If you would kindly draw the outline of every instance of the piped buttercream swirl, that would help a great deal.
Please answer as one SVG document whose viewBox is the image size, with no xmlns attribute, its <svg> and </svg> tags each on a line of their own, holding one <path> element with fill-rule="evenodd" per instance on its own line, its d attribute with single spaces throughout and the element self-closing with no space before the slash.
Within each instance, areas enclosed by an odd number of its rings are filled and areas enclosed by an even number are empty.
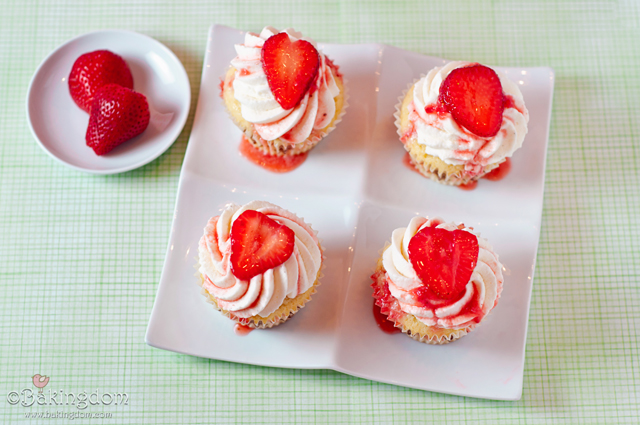
<svg viewBox="0 0 640 425">
<path fill-rule="evenodd" d="M 316 234 L 303 220 L 285 209 L 264 201 L 253 201 L 243 206 L 229 204 L 221 214 L 210 219 L 199 242 L 199 270 L 204 279 L 203 287 L 216 301 L 218 307 L 228 311 L 240 318 L 255 316 L 267 317 L 282 305 L 285 298 L 293 298 L 307 291 L 316 281 L 322 262 L 322 254 Z M 293 230 L 295 237 L 293 253 L 284 263 L 254 277 L 247 281 L 236 278 L 231 271 L 231 241 L 230 236 L 232 225 L 236 218 L 246 210 L 258 211 Z"/>
<path fill-rule="evenodd" d="M 450 113 L 439 110 L 427 112 L 426 107 L 437 105 L 441 84 L 453 69 L 474 65 L 468 62 L 450 62 L 444 66 L 432 69 L 427 75 L 416 82 L 413 89 L 413 99 L 409 106 L 409 119 L 415 132 L 410 137 L 416 136 L 419 144 L 423 145 L 427 154 L 434 156 L 451 165 L 464 165 L 466 173 L 471 176 L 481 174 L 485 166 L 503 161 L 521 147 L 526 134 L 529 115 L 519 88 L 500 71 L 494 70 L 498 76 L 505 96 L 507 100 L 500 129 L 496 135 L 488 138 L 477 136 L 455 122 Z"/>
<path fill-rule="evenodd" d="M 259 35 L 251 32 L 246 33 L 244 43 L 235 45 L 237 55 L 231 62 L 232 67 L 236 69 L 233 83 L 234 97 L 240 103 L 241 115 L 247 121 L 254 124 L 255 130 L 263 140 L 271 141 L 279 138 L 291 144 L 300 143 L 307 139 L 314 129 L 319 130 L 329 126 L 336 113 L 336 105 L 334 99 L 340 92 L 332 71 L 333 64 L 318 50 L 320 61 L 318 73 L 310 88 L 300 102 L 294 108 L 285 110 L 279 105 L 269 87 L 266 75 L 262 67 L 261 52 L 265 40 L 281 31 L 267 25 Z M 302 34 L 292 29 L 285 29 L 292 42 L 302 38 L 317 47 L 315 41 L 302 37 Z"/>
<path fill-rule="evenodd" d="M 408 248 L 411 238 L 425 227 L 436 227 L 452 231 L 460 228 L 453 223 L 445 223 L 436 218 L 414 217 L 406 228 L 400 228 L 393 231 L 391 243 L 383 252 L 382 261 L 387 274 L 387 281 L 391 295 L 397 300 L 400 308 L 404 313 L 414 315 L 418 320 L 426 325 L 449 329 L 462 329 L 474 323 L 479 323 L 497 304 L 503 284 L 502 266 L 489 243 L 468 228 L 461 228 L 477 237 L 479 248 L 477 263 L 463 293 L 459 298 L 450 300 L 434 300 L 428 307 L 418 300 L 414 290 L 424 285 L 409 260 Z"/>
</svg>

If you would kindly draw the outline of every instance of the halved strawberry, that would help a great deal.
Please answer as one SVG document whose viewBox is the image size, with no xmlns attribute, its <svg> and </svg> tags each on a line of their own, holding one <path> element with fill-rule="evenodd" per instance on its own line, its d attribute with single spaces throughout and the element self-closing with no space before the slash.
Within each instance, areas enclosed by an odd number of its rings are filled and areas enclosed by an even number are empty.
<svg viewBox="0 0 640 425">
<path fill-rule="evenodd" d="M 86 144 L 94 150 L 97 155 L 104 155 L 120 144 L 140 134 L 147 128 L 150 118 L 148 103 L 145 96 L 130 89 L 114 84 L 108 84 L 100 88 L 95 94 L 92 102 L 88 128 L 86 134 Z"/>
<path fill-rule="evenodd" d="M 505 96 L 498 76 L 491 68 L 478 64 L 455 69 L 449 73 L 441 85 L 438 100 L 451 115 L 457 123 L 480 137 L 492 137 L 496 135 L 501 127 Z"/>
<path fill-rule="evenodd" d="M 231 246 L 231 271 L 238 279 L 248 280 L 255 276 L 284 263 L 292 255 L 295 241 L 295 233 L 288 227 L 279 223 L 260 212 L 253 210 L 246 210 L 234 221 L 230 232 Z"/>
<path fill-rule="evenodd" d="M 308 91 L 311 84 L 317 75 L 319 67 L 320 59 L 317 51 L 312 44 L 304 40 L 297 40 L 293 43 L 285 31 L 267 38 L 263 46 L 261 55 L 262 66 L 267 78 L 268 84 L 276 100 L 284 110 L 295 107 Z"/>
<path fill-rule="evenodd" d="M 121 56 L 106 50 L 99 50 L 81 55 L 75 62 L 70 73 L 68 83 L 71 96 L 75 103 L 86 112 L 90 112 L 91 102 L 96 91 L 104 85 L 112 83 L 131 89 L 133 88 L 133 78 L 130 70 L 127 64 Z"/>
<path fill-rule="evenodd" d="M 469 232 L 457 229 L 453 231 L 432 227 L 426 227 L 413 236 L 408 245 L 408 256 L 413 267 L 424 286 L 414 291 L 419 301 L 425 304 L 433 300 L 446 300 L 453 299 L 461 295 L 470 279 L 477 262 L 479 249 L 477 237 Z"/>
</svg>

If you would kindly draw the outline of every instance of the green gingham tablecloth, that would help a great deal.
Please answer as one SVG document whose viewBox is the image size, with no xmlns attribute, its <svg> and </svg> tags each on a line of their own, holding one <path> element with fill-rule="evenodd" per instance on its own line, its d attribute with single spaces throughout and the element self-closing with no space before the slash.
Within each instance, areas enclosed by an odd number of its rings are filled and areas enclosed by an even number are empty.
<svg viewBox="0 0 640 425">
<path fill-rule="evenodd" d="M 64 1 L 4 0 L 0 16 L 0 423 L 181 423 L 332 423 L 339 424 L 472 423 L 477 424 L 638 423 L 640 390 L 640 236 L 639 217 L 640 123 L 640 5 L 633 1 L 307 1 Z M 154 349 L 143 342 L 165 255 L 180 171 L 195 110 L 208 27 L 214 22 L 257 32 L 266 24 L 282 28 L 292 26 L 318 41 L 330 43 L 384 43 L 428 55 L 506 66 L 550 66 L 557 72 L 547 163 L 543 217 L 530 316 L 522 400 L 502 402 L 445 395 L 372 382 L 325 370 L 285 370 L 207 360 Z M 55 48 L 72 37 L 91 31 L 112 28 L 133 30 L 156 38 L 174 51 L 187 69 L 192 89 L 192 108 L 187 125 L 171 149 L 150 164 L 131 172 L 109 176 L 88 175 L 63 166 L 44 153 L 31 136 L 24 113 L 27 85 L 40 62 Z M 36 390 L 31 381 L 33 374 L 48 375 L 54 392 L 86 394 L 86 410 L 56 405 L 38 406 L 36 391 L 32 407 L 12 403 L 22 389 Z M 83 412 L 83 416 L 61 418 L 63 412 Z M 128 402 L 110 402 L 109 397 L 125 397 Z M 26 418 L 33 413 L 44 415 L 41 419 Z"/>
</svg>

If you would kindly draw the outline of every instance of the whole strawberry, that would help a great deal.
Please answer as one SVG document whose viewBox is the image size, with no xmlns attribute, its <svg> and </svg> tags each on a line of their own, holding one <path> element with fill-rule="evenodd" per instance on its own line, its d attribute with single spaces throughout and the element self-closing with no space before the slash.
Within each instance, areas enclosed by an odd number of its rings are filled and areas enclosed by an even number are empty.
<svg viewBox="0 0 640 425">
<path fill-rule="evenodd" d="M 69 76 L 69 89 L 72 98 L 77 105 L 86 112 L 90 112 L 91 102 L 97 90 L 104 85 L 112 83 L 131 89 L 133 88 L 133 78 L 130 70 L 123 58 L 118 55 L 106 50 L 99 50 L 81 55 L 75 62 Z"/>
<path fill-rule="evenodd" d="M 86 138 L 87 146 L 91 147 L 97 155 L 104 155 L 122 143 L 140 134 L 147 128 L 150 118 L 149 106 L 145 96 L 130 89 L 116 84 L 108 84 L 98 89 L 94 96 L 91 104 L 89 124 L 87 129 Z"/>
</svg>

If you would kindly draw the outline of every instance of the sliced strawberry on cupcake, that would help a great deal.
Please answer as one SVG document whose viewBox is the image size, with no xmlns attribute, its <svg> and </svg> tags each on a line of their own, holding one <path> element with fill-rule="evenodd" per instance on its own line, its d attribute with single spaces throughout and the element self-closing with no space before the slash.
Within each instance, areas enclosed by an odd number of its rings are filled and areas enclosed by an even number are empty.
<svg viewBox="0 0 640 425">
<path fill-rule="evenodd" d="M 291 229 L 277 222 L 261 212 L 253 210 L 245 210 L 234 222 L 230 233 L 231 247 L 231 271 L 238 279 L 248 280 L 257 275 L 261 274 L 282 264 L 291 257 L 294 248 L 295 234 Z"/>
<path fill-rule="evenodd" d="M 72 98 L 77 105 L 86 112 L 90 112 L 91 104 L 94 96 L 98 89 L 107 84 L 116 84 L 133 90 L 133 79 L 132 74 L 128 65 L 122 57 L 108 50 L 98 50 L 81 55 L 73 64 L 68 80 L 69 90 Z"/>
<path fill-rule="evenodd" d="M 309 91 L 312 82 L 316 79 L 320 62 L 318 52 L 312 44 L 305 40 L 297 40 L 292 42 L 286 31 L 267 38 L 262 49 L 262 64 L 269 86 L 276 100 L 284 110 L 293 109 Z"/>
<path fill-rule="evenodd" d="M 441 85 L 438 101 L 441 102 L 457 123 L 480 137 L 492 137 L 497 134 L 502 124 L 505 97 L 499 77 L 493 69 L 479 64 L 455 69 L 451 71 Z"/>
<path fill-rule="evenodd" d="M 458 298 L 465 290 L 477 263 L 479 247 L 477 237 L 470 232 L 458 229 L 451 231 L 442 228 L 430 227 L 425 227 L 416 234 L 410 241 L 408 247 L 408 257 L 422 285 L 414 291 L 418 300 L 425 304 Z"/>
</svg>

